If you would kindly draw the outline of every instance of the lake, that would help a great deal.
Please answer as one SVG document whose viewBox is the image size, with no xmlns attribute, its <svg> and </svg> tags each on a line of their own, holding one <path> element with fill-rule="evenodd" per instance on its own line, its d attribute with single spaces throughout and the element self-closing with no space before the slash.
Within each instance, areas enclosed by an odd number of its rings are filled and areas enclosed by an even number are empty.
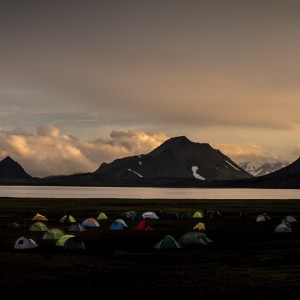
<svg viewBox="0 0 300 300">
<path fill-rule="evenodd" d="M 222 188 L 218 189 L 212 188 L 166 188 L 144 187 L 81 187 L 59 186 L 0 186 L 0 197 L 34 198 L 117 198 L 148 199 L 300 199 L 300 189 L 270 189 Z"/>
</svg>

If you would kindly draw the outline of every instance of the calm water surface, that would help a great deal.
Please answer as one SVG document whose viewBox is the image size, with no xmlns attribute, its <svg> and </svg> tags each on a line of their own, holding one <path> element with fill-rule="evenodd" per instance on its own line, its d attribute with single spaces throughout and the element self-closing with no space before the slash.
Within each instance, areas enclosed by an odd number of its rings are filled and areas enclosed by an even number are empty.
<svg viewBox="0 0 300 300">
<path fill-rule="evenodd" d="M 224 189 L 202 188 L 163 188 L 129 187 L 80 187 L 58 186 L 0 186 L 0 197 L 41 198 L 123 198 L 158 199 L 300 199 L 300 190 L 296 189 Z"/>
</svg>

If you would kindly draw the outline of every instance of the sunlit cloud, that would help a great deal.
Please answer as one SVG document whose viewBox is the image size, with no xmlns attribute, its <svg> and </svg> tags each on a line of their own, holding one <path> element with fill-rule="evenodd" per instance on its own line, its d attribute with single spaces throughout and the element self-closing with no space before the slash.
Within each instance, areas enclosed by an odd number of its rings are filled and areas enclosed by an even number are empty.
<svg viewBox="0 0 300 300">
<path fill-rule="evenodd" d="M 289 157 L 276 154 L 272 152 L 262 148 L 256 145 L 246 145 L 224 144 L 218 144 L 216 143 L 212 145 L 215 149 L 219 149 L 222 153 L 228 156 L 237 163 L 248 162 L 253 164 L 274 163 L 279 161 L 286 162 L 293 158 L 291 156 Z"/>
<path fill-rule="evenodd" d="M 93 172 L 99 167 L 102 162 L 110 162 L 115 159 L 133 155 L 144 154 L 148 153 L 168 138 L 164 133 L 150 133 L 134 131 L 112 131 L 110 137 L 106 139 L 99 139 L 88 142 L 84 141 L 72 136 L 62 134 L 59 129 L 51 124 L 47 124 L 37 127 L 36 133 L 32 134 L 17 130 L 13 130 L 10 132 L 0 132 L 0 153 L 2 159 L 7 156 L 11 156 L 14 160 L 18 161 L 29 174 L 33 176 L 42 177 L 53 175 L 68 175 L 76 173 Z"/>
</svg>

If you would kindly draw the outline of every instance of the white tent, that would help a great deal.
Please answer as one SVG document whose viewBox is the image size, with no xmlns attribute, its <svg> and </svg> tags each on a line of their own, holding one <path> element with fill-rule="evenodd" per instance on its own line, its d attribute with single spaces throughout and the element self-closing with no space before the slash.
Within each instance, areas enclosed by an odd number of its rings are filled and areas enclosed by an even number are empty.
<svg viewBox="0 0 300 300">
<path fill-rule="evenodd" d="M 155 219 L 159 219 L 159 218 L 155 212 L 149 211 L 148 212 L 144 212 L 142 215 L 143 218 Z"/>
<path fill-rule="evenodd" d="M 17 239 L 14 246 L 14 249 L 29 249 L 38 247 L 37 243 L 32 239 L 30 239 L 25 237 L 21 237 Z"/>
</svg>

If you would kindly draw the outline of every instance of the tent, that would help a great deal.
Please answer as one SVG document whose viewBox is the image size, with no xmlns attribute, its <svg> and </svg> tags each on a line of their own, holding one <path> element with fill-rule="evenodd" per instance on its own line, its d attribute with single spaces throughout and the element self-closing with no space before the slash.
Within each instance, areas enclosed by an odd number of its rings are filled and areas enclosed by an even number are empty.
<svg viewBox="0 0 300 300">
<path fill-rule="evenodd" d="M 108 219 L 107 215 L 103 212 L 100 212 L 96 219 L 99 220 L 101 220 Z"/>
<path fill-rule="evenodd" d="M 147 219 L 142 219 L 138 224 L 135 228 L 134 226 L 134 230 L 138 230 L 145 231 L 154 230 L 154 228 L 153 228 L 148 224 Z"/>
<path fill-rule="evenodd" d="M 119 223 L 116 219 L 110 226 L 109 229 L 112 230 L 123 230 L 125 226 L 120 222 Z"/>
<path fill-rule="evenodd" d="M 51 229 L 50 229 L 43 234 L 42 239 L 51 240 L 57 240 L 62 236 L 66 234 L 60 229 L 58 228 L 53 228 Z"/>
<path fill-rule="evenodd" d="M 87 228 L 81 224 L 77 222 L 75 223 L 73 223 L 68 226 L 67 231 L 71 232 L 82 231 L 87 231 Z"/>
<path fill-rule="evenodd" d="M 125 211 L 127 212 L 123 212 L 121 215 L 121 217 L 126 219 L 130 219 L 134 216 L 135 212 L 136 211 Z"/>
<path fill-rule="evenodd" d="M 72 215 L 68 214 L 66 215 L 65 215 L 60 219 L 60 223 L 74 223 L 78 222 L 76 220 Z"/>
<path fill-rule="evenodd" d="M 165 249 L 178 248 L 182 248 L 182 245 L 177 242 L 172 235 L 166 235 L 163 239 L 153 246 L 153 248 L 158 249 Z"/>
<path fill-rule="evenodd" d="M 49 229 L 46 224 L 40 221 L 38 221 L 36 222 L 29 227 L 29 231 L 48 231 Z"/>
<path fill-rule="evenodd" d="M 7 225 L 7 229 L 22 229 L 22 227 L 18 224 L 20 223 L 14 222 L 9 222 Z"/>
<path fill-rule="evenodd" d="M 32 239 L 24 237 L 19 237 L 16 241 L 14 247 L 14 249 L 30 249 L 38 247 L 38 244 Z"/>
<path fill-rule="evenodd" d="M 201 211 L 196 211 L 195 213 L 194 211 L 193 218 L 203 218 L 204 216 L 203 212 Z"/>
<path fill-rule="evenodd" d="M 182 245 L 194 244 L 198 244 L 207 245 L 207 244 L 212 242 L 213 241 L 205 236 L 207 235 L 203 232 L 195 231 L 191 231 L 193 232 L 188 232 L 182 235 L 178 240 L 178 242 Z"/>
<path fill-rule="evenodd" d="M 295 223 L 299 223 L 298 222 L 293 216 L 287 215 L 284 219 L 285 221 L 291 224 Z"/>
<path fill-rule="evenodd" d="M 256 222 L 264 222 L 268 220 L 272 220 L 270 219 L 272 218 L 265 213 L 262 214 L 257 216 L 256 218 Z"/>
<path fill-rule="evenodd" d="M 159 218 L 156 214 L 155 212 L 147 211 L 149 212 L 144 212 L 142 215 L 143 218 L 155 219 L 159 219 Z"/>
<path fill-rule="evenodd" d="M 58 246 L 63 247 L 66 241 L 70 238 L 75 237 L 74 235 L 66 234 L 62 236 L 57 240 L 55 245 Z"/>
<path fill-rule="evenodd" d="M 197 223 L 193 228 L 193 230 L 198 230 L 202 231 L 205 230 L 205 224 L 201 222 Z"/>
<path fill-rule="evenodd" d="M 292 232 L 292 229 L 287 225 L 286 224 L 285 220 L 283 220 L 281 224 L 279 224 L 275 227 L 274 232 L 279 233 L 283 233 Z"/>
<path fill-rule="evenodd" d="M 68 239 L 67 239 L 64 245 L 64 250 L 84 250 L 86 249 L 86 245 L 84 241 L 81 238 L 77 237 L 72 237 Z"/>
<path fill-rule="evenodd" d="M 100 225 L 98 221 L 96 219 L 92 218 L 86 218 L 82 223 L 83 226 L 88 227 L 100 227 Z"/>
<path fill-rule="evenodd" d="M 48 220 L 45 216 L 38 213 L 30 220 L 48 221 L 46 220 Z"/>
<path fill-rule="evenodd" d="M 128 227 L 128 226 L 123 219 L 117 219 L 114 221 L 121 223 L 124 227 Z"/>
<path fill-rule="evenodd" d="M 142 213 L 138 212 L 136 212 L 131 218 L 131 220 L 138 221 L 142 220 L 143 218 Z"/>
</svg>

